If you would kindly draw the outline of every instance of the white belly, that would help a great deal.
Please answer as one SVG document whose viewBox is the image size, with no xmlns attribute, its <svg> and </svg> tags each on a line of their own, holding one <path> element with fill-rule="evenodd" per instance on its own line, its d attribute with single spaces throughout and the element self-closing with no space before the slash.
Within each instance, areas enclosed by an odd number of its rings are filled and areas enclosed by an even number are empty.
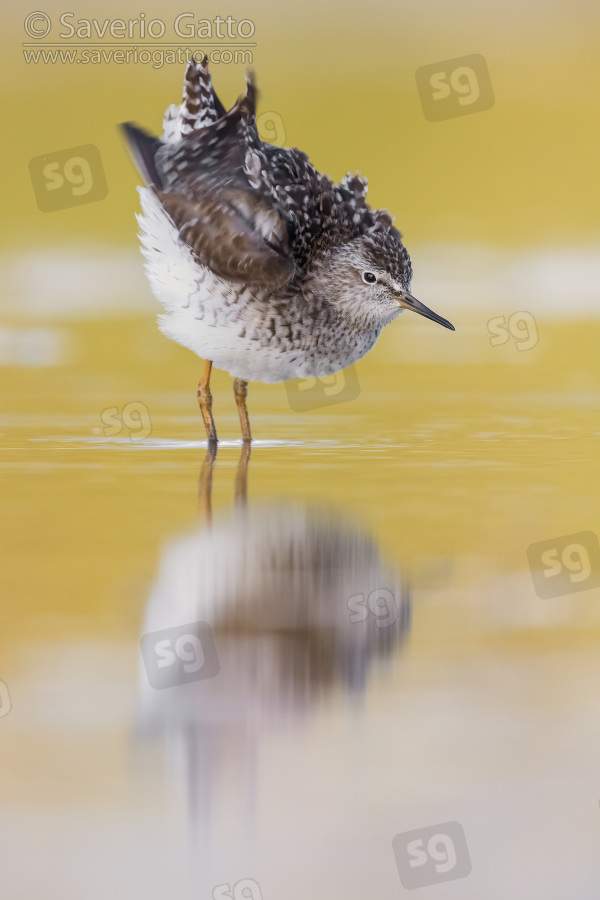
<svg viewBox="0 0 600 900">
<path fill-rule="evenodd" d="M 138 188 L 143 212 L 137 216 L 146 269 L 153 292 L 165 309 L 165 314 L 158 316 L 160 330 L 167 336 L 235 377 L 250 381 L 273 383 L 300 377 L 320 376 L 331 374 L 361 358 L 375 342 L 379 332 L 366 336 L 361 344 L 352 349 L 338 347 L 330 334 L 324 336 L 329 340 L 319 342 L 319 334 L 313 334 L 315 348 L 309 340 L 303 348 L 285 346 L 285 342 L 265 339 L 264 324 L 270 317 L 268 302 L 259 298 L 250 289 L 231 285 L 197 263 L 188 247 L 179 238 L 178 232 L 152 191 L 146 188 Z"/>
</svg>

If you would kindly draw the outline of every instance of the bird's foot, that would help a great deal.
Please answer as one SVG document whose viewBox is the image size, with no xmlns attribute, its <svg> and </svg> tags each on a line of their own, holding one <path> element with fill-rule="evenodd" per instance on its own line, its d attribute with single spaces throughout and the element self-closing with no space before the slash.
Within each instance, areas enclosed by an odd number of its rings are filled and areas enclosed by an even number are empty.
<svg viewBox="0 0 600 900">
<path fill-rule="evenodd" d="M 212 413 L 212 396 L 209 391 L 198 389 L 197 396 L 200 410 L 203 420 L 209 445 L 213 444 L 216 446 L 218 439 L 215 425 Z"/>
<path fill-rule="evenodd" d="M 218 440 L 214 420 L 212 414 L 212 395 L 210 391 L 210 378 L 212 366 L 212 362 L 207 360 L 202 377 L 198 385 L 197 394 L 197 398 L 199 406 L 204 423 L 209 445 L 214 444 L 215 448 Z"/>
</svg>

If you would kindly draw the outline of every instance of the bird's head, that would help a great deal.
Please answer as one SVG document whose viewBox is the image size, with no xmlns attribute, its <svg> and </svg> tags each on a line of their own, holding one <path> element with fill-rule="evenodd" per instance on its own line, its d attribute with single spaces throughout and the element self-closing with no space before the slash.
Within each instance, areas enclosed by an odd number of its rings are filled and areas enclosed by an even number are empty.
<svg viewBox="0 0 600 900">
<path fill-rule="evenodd" d="M 410 292 L 412 273 L 410 258 L 396 229 L 389 231 L 378 231 L 361 235 L 339 246 L 327 249 L 317 255 L 307 275 L 307 286 L 323 295 L 347 318 L 384 326 L 405 309 L 413 311 L 452 330 L 454 326 L 415 298 Z"/>
</svg>

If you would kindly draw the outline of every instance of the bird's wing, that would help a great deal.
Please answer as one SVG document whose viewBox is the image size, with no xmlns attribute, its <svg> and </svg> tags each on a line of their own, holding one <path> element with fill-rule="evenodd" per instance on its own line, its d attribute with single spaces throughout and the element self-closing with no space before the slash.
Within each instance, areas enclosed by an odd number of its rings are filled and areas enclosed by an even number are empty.
<svg viewBox="0 0 600 900">
<path fill-rule="evenodd" d="M 187 193 L 157 191 L 157 196 L 178 230 L 181 239 L 189 246 L 196 258 L 218 276 L 230 281 L 276 289 L 286 284 L 293 276 L 295 268 L 289 249 L 286 224 L 277 211 L 266 204 L 261 196 L 253 192 L 234 187 L 202 192 L 197 185 L 192 199 Z"/>
<path fill-rule="evenodd" d="M 164 142 L 152 138 L 134 126 L 125 126 L 126 134 L 141 172 L 152 187 L 178 231 L 182 241 L 188 245 L 199 262 L 224 279 L 276 289 L 290 281 L 295 271 L 294 257 L 290 250 L 291 217 L 260 177 L 262 158 L 254 117 L 255 93 L 253 82 L 249 78 L 246 93 L 232 108 L 213 123 L 174 142 Z"/>
</svg>

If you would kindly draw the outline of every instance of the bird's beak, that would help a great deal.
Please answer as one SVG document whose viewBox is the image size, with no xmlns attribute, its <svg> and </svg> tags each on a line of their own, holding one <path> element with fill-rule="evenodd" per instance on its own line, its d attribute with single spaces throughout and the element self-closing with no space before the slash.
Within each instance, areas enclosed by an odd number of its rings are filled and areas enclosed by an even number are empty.
<svg viewBox="0 0 600 900">
<path fill-rule="evenodd" d="M 438 323 L 451 330 L 455 330 L 454 326 L 447 320 L 440 316 L 408 293 L 404 293 L 396 298 L 401 307 L 415 312 L 433 321 Z"/>
</svg>

